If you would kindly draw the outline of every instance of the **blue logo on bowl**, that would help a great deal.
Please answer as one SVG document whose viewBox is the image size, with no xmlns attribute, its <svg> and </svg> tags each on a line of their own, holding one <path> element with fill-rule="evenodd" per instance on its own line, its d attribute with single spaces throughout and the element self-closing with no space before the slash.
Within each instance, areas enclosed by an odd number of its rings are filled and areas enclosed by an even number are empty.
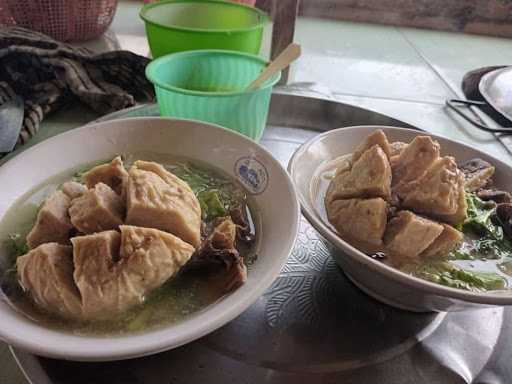
<svg viewBox="0 0 512 384">
<path fill-rule="evenodd" d="M 268 184 L 268 173 L 264 165 L 260 161 L 253 157 L 243 157 L 236 161 L 234 171 L 239 181 L 253 194 L 260 194 L 264 192 Z"/>
</svg>

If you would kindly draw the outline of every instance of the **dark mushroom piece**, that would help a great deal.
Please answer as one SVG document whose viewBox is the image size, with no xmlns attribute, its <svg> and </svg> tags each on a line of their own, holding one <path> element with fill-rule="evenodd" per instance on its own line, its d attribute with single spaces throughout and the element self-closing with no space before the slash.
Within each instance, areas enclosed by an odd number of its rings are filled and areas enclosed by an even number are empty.
<svg viewBox="0 0 512 384">
<path fill-rule="evenodd" d="M 500 221 L 502 226 L 505 233 L 508 237 L 512 237 L 512 204 L 510 203 L 504 203 L 502 204 L 498 204 L 496 211 L 497 216 Z"/>
<path fill-rule="evenodd" d="M 247 270 L 242 257 L 236 248 L 237 234 L 237 227 L 231 217 L 223 217 L 215 219 L 211 232 L 203 242 L 184 267 L 183 271 L 206 270 L 213 270 L 221 268 L 225 270 L 226 281 L 223 290 L 227 293 L 237 288 L 245 282 L 247 278 Z"/>
<path fill-rule="evenodd" d="M 477 197 L 484 201 L 493 201 L 499 204 L 504 203 L 511 203 L 512 201 L 512 195 L 508 192 L 500 190 L 488 189 L 483 189 L 485 190 L 481 190 L 476 193 Z"/>
<path fill-rule="evenodd" d="M 475 158 L 460 164 L 459 165 L 459 169 L 464 173 L 465 179 L 465 189 L 471 193 L 491 184 L 493 175 L 495 170 L 494 166 L 488 162 L 479 158 Z"/>
</svg>

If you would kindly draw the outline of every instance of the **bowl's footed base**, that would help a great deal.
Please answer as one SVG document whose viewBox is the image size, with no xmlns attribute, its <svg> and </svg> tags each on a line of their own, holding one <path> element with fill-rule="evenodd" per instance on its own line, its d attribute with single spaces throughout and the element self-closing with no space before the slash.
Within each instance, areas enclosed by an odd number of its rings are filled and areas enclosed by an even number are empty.
<svg viewBox="0 0 512 384">
<path fill-rule="evenodd" d="M 446 312 L 430 310 L 420 307 L 413 306 L 409 304 L 401 302 L 391 300 L 388 298 L 361 284 L 355 279 L 346 271 L 342 269 L 343 272 L 351 282 L 361 290 L 368 295 L 385 304 L 402 310 L 419 313 L 444 313 Z"/>
</svg>

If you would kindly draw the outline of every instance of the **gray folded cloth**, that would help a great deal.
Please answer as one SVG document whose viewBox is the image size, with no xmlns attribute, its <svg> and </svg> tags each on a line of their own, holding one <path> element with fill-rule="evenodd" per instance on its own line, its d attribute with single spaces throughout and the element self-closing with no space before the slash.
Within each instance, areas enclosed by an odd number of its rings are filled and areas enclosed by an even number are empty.
<svg viewBox="0 0 512 384">
<path fill-rule="evenodd" d="M 38 131 L 41 122 L 46 115 L 71 102 L 78 101 L 103 114 L 135 105 L 137 101 L 152 101 L 154 97 L 154 88 L 145 77 L 145 66 L 150 62 L 148 58 L 125 51 L 115 51 L 97 54 L 85 48 L 78 48 L 57 41 L 43 34 L 19 27 L 0 27 L 0 105 L 16 96 L 21 97 L 24 102 L 24 118 L 17 145 L 23 144 Z"/>
</svg>

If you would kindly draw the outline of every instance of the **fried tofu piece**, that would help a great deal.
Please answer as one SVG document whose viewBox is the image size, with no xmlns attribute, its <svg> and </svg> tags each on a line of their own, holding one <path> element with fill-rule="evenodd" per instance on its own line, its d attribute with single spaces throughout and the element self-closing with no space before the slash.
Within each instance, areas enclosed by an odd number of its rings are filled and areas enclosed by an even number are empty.
<svg viewBox="0 0 512 384">
<path fill-rule="evenodd" d="M 201 210 L 199 202 L 187 183 L 175 176 L 157 163 L 138 161 L 130 168 L 127 192 L 127 209 L 126 224 L 159 229 L 173 234 L 197 248 L 200 244 Z"/>
<path fill-rule="evenodd" d="M 456 219 L 464 218 L 465 214 L 465 205 L 464 176 L 457 167 L 455 160 L 451 157 L 446 156 L 442 158 L 437 159 L 421 177 L 400 187 L 396 191 L 401 201 L 401 206 L 419 213 L 423 213 L 431 216 L 443 218 L 444 221 L 452 222 Z"/>
<path fill-rule="evenodd" d="M 326 207 L 328 217 L 329 221 L 343 238 L 350 242 L 354 240 L 357 242 L 356 246 L 360 247 L 363 251 L 370 251 L 374 248 L 382 245 L 382 239 L 385 231 L 387 219 L 387 204 L 385 200 L 381 198 L 372 198 L 370 199 L 359 199 L 337 200 L 330 202 Z"/>
<path fill-rule="evenodd" d="M 428 136 L 417 136 L 404 148 L 398 156 L 394 156 L 391 160 L 391 165 L 393 178 L 392 181 L 393 186 L 399 185 L 405 183 L 418 179 L 440 156 L 440 146 L 438 142 L 434 141 Z"/>
<path fill-rule="evenodd" d="M 381 197 L 388 200 L 391 194 L 391 169 L 386 155 L 379 145 L 375 145 L 364 152 L 359 159 L 355 162 L 350 170 L 336 174 L 329 186 L 326 195 L 326 201 L 327 203 L 340 199 Z"/>
<path fill-rule="evenodd" d="M 389 221 L 384 236 L 384 241 L 387 250 L 392 258 L 396 260 L 397 258 L 404 257 L 408 259 L 417 259 L 419 255 L 427 249 L 444 230 L 443 226 L 440 224 L 417 215 L 409 211 L 400 211 L 394 218 Z"/>
<path fill-rule="evenodd" d="M 176 274 L 179 270 L 190 258 L 194 252 L 194 248 L 174 235 L 154 229 L 129 226 L 120 226 L 121 234 L 116 231 L 106 231 L 90 235 L 73 238 L 74 278 L 81 294 L 84 318 L 93 319 L 102 319 L 122 313 L 132 306 L 142 303 L 146 296 Z"/>
<path fill-rule="evenodd" d="M 353 153 L 352 157 L 352 161 L 355 162 L 362 156 L 364 152 L 376 145 L 378 145 L 380 148 L 389 159 L 391 153 L 390 145 L 384 132 L 380 129 L 373 132 L 362 141 L 356 148 Z"/>
<path fill-rule="evenodd" d="M 230 217 L 226 217 L 221 219 L 219 224 L 215 227 L 211 235 L 211 243 L 214 248 L 219 249 L 230 249 L 235 248 L 236 240 L 236 226 Z"/>
<path fill-rule="evenodd" d="M 454 225 L 462 223 L 467 217 L 467 211 L 468 207 L 466 199 L 466 193 L 464 185 L 461 183 L 458 188 L 458 199 L 457 210 L 452 214 L 438 214 L 434 216 L 440 220 Z"/>
<path fill-rule="evenodd" d="M 80 183 L 73 181 L 67 181 L 69 182 L 65 182 L 62 186 L 62 192 L 65 194 L 72 200 L 83 195 L 87 190 L 86 186 Z"/>
<path fill-rule="evenodd" d="M 92 188 L 99 183 L 104 183 L 114 190 L 118 195 L 124 196 L 128 178 L 128 173 L 124 167 L 121 157 L 117 156 L 109 163 L 100 165 L 93 168 L 84 174 L 82 178 L 88 189 Z"/>
<path fill-rule="evenodd" d="M 70 205 L 70 198 L 61 191 L 56 191 L 48 197 L 39 211 L 37 217 L 35 225 L 29 233 L 27 237 L 27 245 L 32 249 L 44 243 L 54 242 L 65 245 L 69 243 L 70 232 L 73 228 L 68 213 L 68 209 Z"/>
<path fill-rule="evenodd" d="M 443 257 L 458 247 L 462 243 L 463 239 L 463 234 L 451 226 L 446 224 L 440 224 L 443 226 L 443 230 L 441 234 L 428 246 L 428 248 L 423 251 L 420 256 L 423 258 L 438 257 Z"/>
<path fill-rule="evenodd" d="M 81 232 L 86 234 L 108 230 L 115 229 L 123 223 L 124 213 L 124 204 L 120 196 L 113 191 L 108 185 L 98 182 L 95 186 L 87 191 L 81 196 L 72 200 L 69 212 L 72 224 Z"/>
<path fill-rule="evenodd" d="M 28 292 L 37 304 L 50 312 L 69 318 L 78 318 L 82 314 L 80 294 L 73 280 L 73 268 L 72 247 L 55 243 L 45 243 L 32 250 L 25 255 L 18 257 L 16 263 L 18 276 L 20 284 L 24 290 Z"/>
</svg>

